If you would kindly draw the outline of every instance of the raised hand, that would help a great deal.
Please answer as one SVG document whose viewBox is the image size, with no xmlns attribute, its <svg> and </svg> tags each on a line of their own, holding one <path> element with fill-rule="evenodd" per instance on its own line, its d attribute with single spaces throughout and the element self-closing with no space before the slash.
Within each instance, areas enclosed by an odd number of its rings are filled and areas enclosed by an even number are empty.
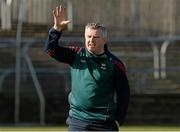
<svg viewBox="0 0 180 132">
<path fill-rule="evenodd" d="M 70 23 L 70 20 L 67 20 L 67 13 L 66 8 L 61 5 L 59 6 L 58 6 L 53 10 L 54 22 L 54 28 L 59 31 L 64 28 L 64 27 Z"/>
</svg>

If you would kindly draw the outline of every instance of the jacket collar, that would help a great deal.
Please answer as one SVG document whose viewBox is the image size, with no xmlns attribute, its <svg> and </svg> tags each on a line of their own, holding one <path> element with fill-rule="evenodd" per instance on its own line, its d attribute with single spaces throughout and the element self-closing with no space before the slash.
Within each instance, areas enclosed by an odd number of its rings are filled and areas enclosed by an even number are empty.
<svg viewBox="0 0 180 132">
<path fill-rule="evenodd" d="M 85 48 L 86 55 L 89 57 L 94 58 L 107 58 L 107 54 L 106 56 L 105 52 L 99 55 L 94 54 L 90 52 Z"/>
</svg>

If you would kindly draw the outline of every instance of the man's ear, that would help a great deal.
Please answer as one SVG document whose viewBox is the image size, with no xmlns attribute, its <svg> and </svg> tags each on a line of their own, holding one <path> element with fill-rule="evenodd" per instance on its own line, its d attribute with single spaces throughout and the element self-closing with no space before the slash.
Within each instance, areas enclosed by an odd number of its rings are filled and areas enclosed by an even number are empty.
<svg viewBox="0 0 180 132">
<path fill-rule="evenodd" d="M 103 40 L 106 44 L 107 41 L 107 38 L 103 38 Z"/>
</svg>

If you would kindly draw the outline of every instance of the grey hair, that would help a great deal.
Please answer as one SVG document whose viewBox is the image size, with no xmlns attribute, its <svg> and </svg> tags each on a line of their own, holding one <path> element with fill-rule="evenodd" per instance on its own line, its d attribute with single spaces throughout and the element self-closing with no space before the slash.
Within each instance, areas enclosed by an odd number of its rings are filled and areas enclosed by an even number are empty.
<svg viewBox="0 0 180 132">
<path fill-rule="evenodd" d="M 99 23 L 88 23 L 85 27 L 85 33 L 86 31 L 86 30 L 90 28 L 93 29 L 100 29 L 102 33 L 102 37 L 107 38 L 107 31 L 106 27 Z"/>
</svg>

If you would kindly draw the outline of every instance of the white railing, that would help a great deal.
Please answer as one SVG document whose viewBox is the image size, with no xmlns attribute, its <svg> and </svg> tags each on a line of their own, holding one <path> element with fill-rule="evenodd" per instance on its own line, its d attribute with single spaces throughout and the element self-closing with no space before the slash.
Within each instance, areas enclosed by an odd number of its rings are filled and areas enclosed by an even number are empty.
<svg viewBox="0 0 180 132">
<path fill-rule="evenodd" d="M 161 79 L 159 78 L 165 79 L 165 77 L 167 77 L 166 72 L 170 70 L 173 71 L 173 68 L 176 72 L 180 71 L 180 70 L 179 66 L 175 67 L 167 67 L 166 65 L 166 61 L 162 60 L 162 58 L 166 60 L 166 53 L 168 49 L 168 45 L 172 44 L 176 44 L 175 43 L 175 41 L 180 40 L 180 37 L 177 36 L 171 37 L 171 41 L 168 41 L 167 37 L 152 38 L 150 37 L 145 38 L 137 37 L 129 38 L 131 37 L 123 38 L 112 38 L 107 42 L 114 46 L 118 46 L 120 44 L 129 45 L 133 47 L 133 46 L 137 44 L 141 46 L 142 41 L 151 47 L 147 53 L 148 54 L 135 51 L 127 55 L 125 52 L 113 52 L 117 55 L 122 57 L 123 56 L 136 56 L 137 58 L 142 57 L 148 58 L 152 58 L 153 62 L 153 63 L 157 63 L 157 61 L 160 63 L 156 66 L 155 64 L 148 68 L 136 68 L 130 67 L 129 72 L 129 73 L 133 73 L 135 74 L 139 73 L 142 74 L 142 78 L 139 78 L 136 84 L 136 92 L 141 93 L 148 75 L 153 72 L 155 76 L 153 77 L 156 79 Z M 21 56 L 25 59 L 27 63 L 35 85 L 36 91 L 37 91 L 40 102 L 40 123 L 43 124 L 45 123 L 45 98 L 41 90 L 41 86 L 39 82 L 37 77 L 36 72 L 39 72 L 39 69 L 35 69 L 32 62 L 30 57 L 28 55 L 28 49 L 32 47 L 33 44 L 42 44 L 41 47 L 44 43 L 46 38 L 22 38 L 20 43 L 24 46 L 23 51 Z M 0 48 L 12 47 L 15 48 L 15 38 L 0 38 Z M 80 37 L 61 37 L 63 38 L 59 41 L 65 44 L 64 45 L 64 46 L 71 41 L 75 41 L 79 43 L 79 47 L 84 45 L 84 38 Z M 10 73 L 15 72 L 12 67 L 11 69 L 8 68 L 0 70 L 1 74 L 0 79 L 0 91 L 2 91 L 3 85 L 3 83 L 5 79 Z M 41 69 L 40 71 L 47 72 L 51 71 L 49 70 L 51 69 L 45 70 Z M 68 86 L 66 86 L 66 91 L 68 88 Z M 158 58 L 160 60 L 156 60 L 154 60 Z M 69 82 L 68 78 L 66 80 Z M 170 42 L 174 42 L 174 43 L 170 43 Z M 164 72 L 165 74 L 166 76 L 164 76 Z"/>
</svg>

